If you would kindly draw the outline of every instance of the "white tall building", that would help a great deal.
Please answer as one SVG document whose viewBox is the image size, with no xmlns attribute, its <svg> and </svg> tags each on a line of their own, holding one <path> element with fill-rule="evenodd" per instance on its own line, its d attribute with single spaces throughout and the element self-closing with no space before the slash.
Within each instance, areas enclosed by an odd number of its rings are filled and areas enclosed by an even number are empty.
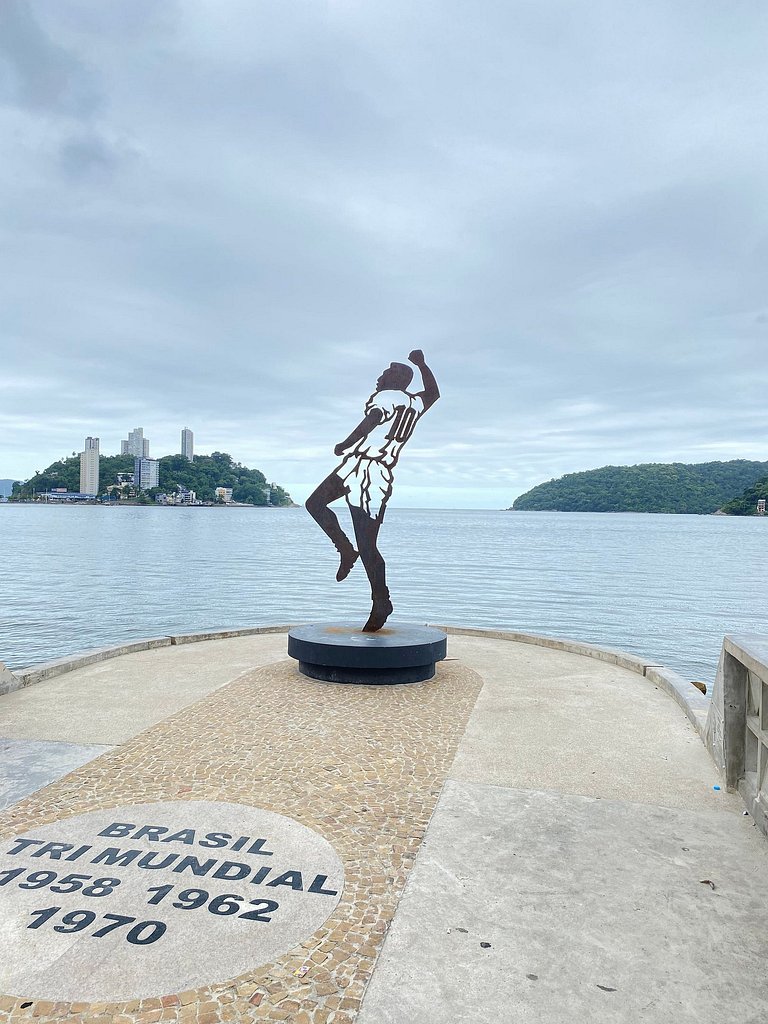
<svg viewBox="0 0 768 1024">
<path fill-rule="evenodd" d="M 151 459 L 142 457 L 135 459 L 134 466 L 134 485 L 140 490 L 146 490 L 159 486 L 159 460 Z"/>
<path fill-rule="evenodd" d="M 121 454 L 125 454 L 132 455 L 136 458 L 149 458 L 149 440 L 143 437 L 143 428 L 138 427 L 129 432 L 127 440 L 121 441 Z"/>
<path fill-rule="evenodd" d="M 193 433 L 190 429 L 185 427 L 181 433 L 181 455 L 193 462 Z"/>
<path fill-rule="evenodd" d="M 99 488 L 99 438 L 90 436 L 85 438 L 85 449 L 80 455 L 80 494 L 98 495 Z"/>
</svg>

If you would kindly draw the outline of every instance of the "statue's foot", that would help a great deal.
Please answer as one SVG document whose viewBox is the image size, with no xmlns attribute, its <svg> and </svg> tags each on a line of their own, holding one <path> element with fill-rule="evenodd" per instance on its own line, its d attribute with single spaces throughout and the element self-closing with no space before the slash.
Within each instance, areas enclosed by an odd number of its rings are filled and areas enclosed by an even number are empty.
<svg viewBox="0 0 768 1024">
<path fill-rule="evenodd" d="M 350 544 L 349 548 L 340 551 L 340 564 L 335 578 L 339 582 L 343 581 L 349 574 L 359 556 L 359 554 Z"/>
<path fill-rule="evenodd" d="M 368 620 L 363 628 L 362 632 L 375 632 L 381 629 L 394 609 L 389 597 L 384 600 L 374 603 L 371 613 Z"/>
</svg>

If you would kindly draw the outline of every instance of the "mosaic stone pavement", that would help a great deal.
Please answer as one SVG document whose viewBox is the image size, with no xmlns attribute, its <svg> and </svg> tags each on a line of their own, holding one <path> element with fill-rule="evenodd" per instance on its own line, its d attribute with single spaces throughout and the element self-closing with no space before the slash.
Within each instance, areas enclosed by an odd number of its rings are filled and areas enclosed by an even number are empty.
<svg viewBox="0 0 768 1024">
<path fill-rule="evenodd" d="M 275 961 L 241 976 L 185 992 L 120 1003 L 57 1003 L 0 995 L 0 1021 L 81 1021 L 88 1024 L 154 1024 L 157 1020 L 193 1024 L 257 1020 L 288 1021 L 297 1024 L 351 1024 L 357 1014 L 379 952 L 482 683 L 480 676 L 454 661 L 440 664 L 433 681 L 402 687 L 335 686 L 300 677 L 292 660 L 251 672 L 0 814 L 0 838 L 18 834 L 38 825 L 101 808 L 158 800 L 209 800 L 250 804 L 286 815 L 326 837 L 344 864 L 345 888 L 337 908 L 316 933 Z"/>
</svg>

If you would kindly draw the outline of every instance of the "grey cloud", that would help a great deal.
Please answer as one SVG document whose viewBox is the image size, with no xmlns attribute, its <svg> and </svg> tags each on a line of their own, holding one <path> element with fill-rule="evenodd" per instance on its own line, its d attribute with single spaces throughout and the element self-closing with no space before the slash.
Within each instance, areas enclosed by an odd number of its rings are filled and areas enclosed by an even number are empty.
<svg viewBox="0 0 768 1024">
<path fill-rule="evenodd" d="M 75 180 L 86 178 L 97 179 L 112 175 L 123 163 L 133 155 L 128 147 L 108 142 L 104 137 L 93 131 L 80 131 L 65 138 L 59 149 L 59 164 L 64 174 L 69 178 Z"/>
<path fill-rule="evenodd" d="M 70 45 L 63 45 L 52 38 L 52 31 L 42 27 L 47 15 L 58 13 L 54 9 L 20 0 L 6 0 L 0 7 L 0 99 L 8 106 L 40 117 L 43 127 L 35 132 L 29 124 L 25 130 L 12 132 L 16 144 L 42 165 L 58 169 L 68 182 L 88 180 L 97 183 L 106 180 L 123 164 L 135 156 L 135 150 L 127 141 L 112 138 L 99 122 L 105 107 L 101 79 L 95 68 Z"/>
<path fill-rule="evenodd" d="M 82 0 L 24 6 L 13 0 L 18 49 L 11 83 L 22 108 L 1 110 L 10 159 L 0 163 L 4 210 L 0 294 L 4 307 L 1 363 L 13 379 L 54 378 L 59 400 L 77 412 L 64 424 L 44 410 L 34 431 L 27 412 L 35 384 L 0 393 L 7 449 L 0 477 L 55 457 L 95 432 L 116 447 L 128 426 L 143 423 L 156 451 L 175 450 L 181 425 L 192 425 L 201 451 L 219 447 L 305 493 L 332 465 L 332 447 L 356 420 L 382 365 L 421 346 L 437 371 L 444 395 L 401 460 L 399 483 L 407 500 L 503 505 L 541 479 L 610 462 L 753 457 L 763 431 L 765 385 L 768 149 L 761 126 L 768 95 L 768 72 L 757 40 L 768 25 L 768 13 L 749 4 L 607 2 L 369 3 L 92 4 Z M 36 52 L 45 71 L 40 88 L 24 84 Z"/>
<path fill-rule="evenodd" d="M 29 4 L 23 0 L 5 0 L 0 6 L 0 54 L 5 72 L 0 79 L 0 85 L 7 102 L 17 103 L 34 111 L 50 112 L 80 117 L 90 115 L 99 107 L 100 99 L 94 73 L 85 62 L 52 40 L 35 17 Z"/>
</svg>

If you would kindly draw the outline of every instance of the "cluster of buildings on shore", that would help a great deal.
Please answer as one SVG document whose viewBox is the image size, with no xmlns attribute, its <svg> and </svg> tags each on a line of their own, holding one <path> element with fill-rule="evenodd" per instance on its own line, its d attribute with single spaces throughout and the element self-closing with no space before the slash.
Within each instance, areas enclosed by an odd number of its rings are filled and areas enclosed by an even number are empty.
<svg viewBox="0 0 768 1024">
<path fill-rule="evenodd" d="M 106 495 L 101 501 L 142 499 L 142 493 L 159 488 L 160 459 L 151 458 L 149 440 L 145 438 L 143 428 L 137 427 L 121 442 L 120 455 L 133 457 L 134 467 L 133 472 L 117 472 L 114 481 L 104 488 Z M 100 438 L 90 436 L 85 438 L 83 451 L 79 453 L 80 487 L 78 492 L 69 490 L 66 486 L 52 487 L 48 491 L 37 491 L 34 500 L 57 504 L 91 502 L 97 500 L 100 492 Z M 233 505 L 241 504 L 233 500 L 233 487 L 219 486 L 214 489 L 213 500 L 199 500 L 196 492 L 177 483 L 171 493 L 155 493 L 151 496 L 154 504 L 171 506 Z M 194 462 L 194 436 L 192 430 L 184 426 L 181 432 L 181 457 Z M 266 504 L 271 504 L 274 484 L 266 488 Z"/>
<path fill-rule="evenodd" d="M 132 486 L 138 491 L 148 490 L 159 485 L 159 460 L 150 458 L 149 452 L 150 448 L 148 439 L 144 437 L 143 428 L 138 427 L 128 433 L 127 439 L 121 441 L 121 455 L 129 455 L 134 457 L 134 474 L 118 474 L 117 487 Z M 80 454 L 80 498 L 95 498 L 99 491 L 100 454 L 98 437 L 86 437 L 84 450 Z M 192 430 L 185 427 L 181 433 L 181 454 L 191 462 L 194 456 L 194 439 Z M 196 504 L 196 497 L 193 491 L 185 491 L 186 500 L 177 503 Z"/>
</svg>

